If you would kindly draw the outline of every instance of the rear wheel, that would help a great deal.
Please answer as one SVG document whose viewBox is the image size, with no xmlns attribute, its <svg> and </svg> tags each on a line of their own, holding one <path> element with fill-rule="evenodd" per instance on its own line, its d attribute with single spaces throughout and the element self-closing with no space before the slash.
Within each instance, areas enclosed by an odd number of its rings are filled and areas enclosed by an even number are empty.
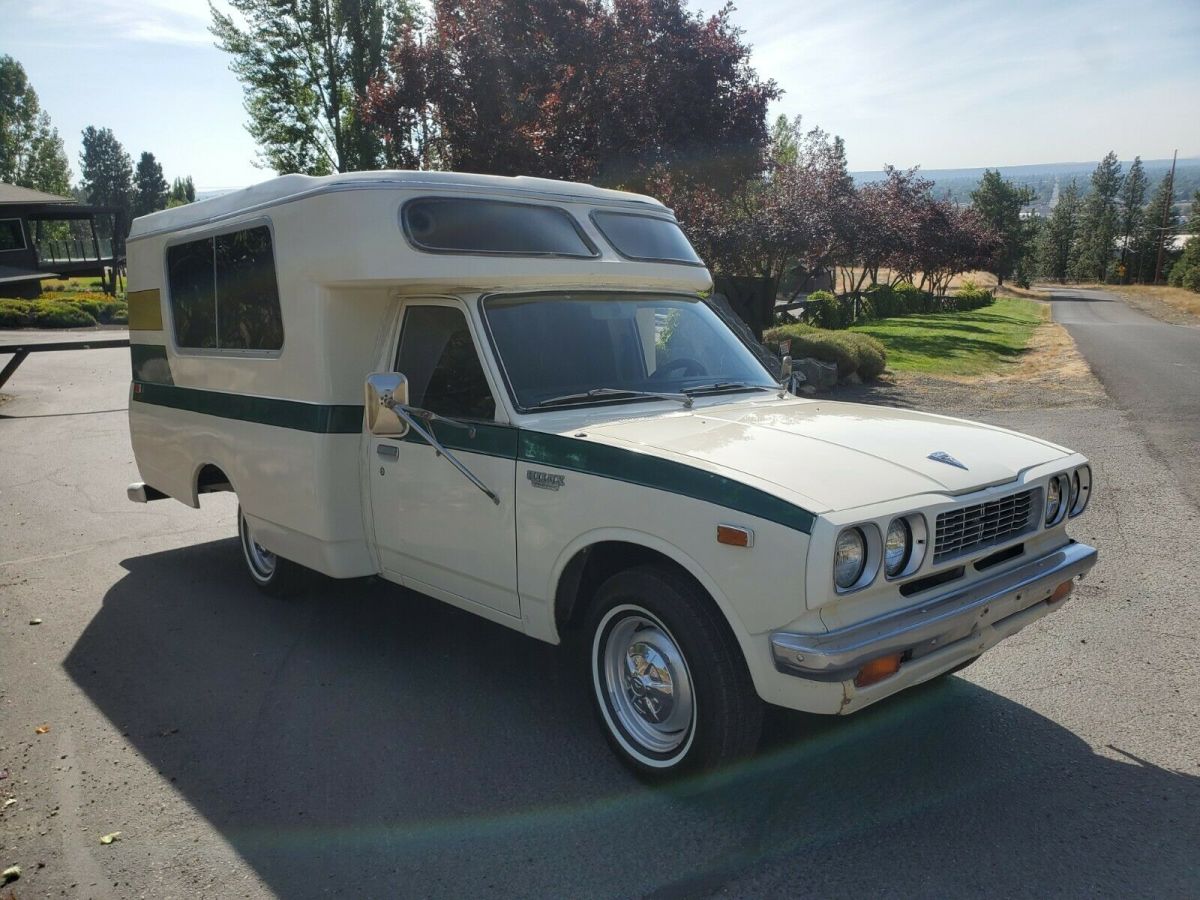
<svg viewBox="0 0 1200 900">
<path fill-rule="evenodd" d="M 247 571 L 254 585 L 270 596 L 287 596 L 298 592 L 301 586 L 304 568 L 266 549 L 256 541 L 251 527 L 239 503 L 238 512 L 238 527 L 240 543 Z"/>
<path fill-rule="evenodd" d="M 715 770 L 753 752 L 761 730 L 763 706 L 755 692 L 740 649 L 710 598 L 688 579 L 665 567 L 645 566 L 618 573 L 600 586 L 587 618 L 593 697 L 600 722 L 614 751 L 635 773 L 650 780 L 665 780 L 682 774 Z"/>
</svg>

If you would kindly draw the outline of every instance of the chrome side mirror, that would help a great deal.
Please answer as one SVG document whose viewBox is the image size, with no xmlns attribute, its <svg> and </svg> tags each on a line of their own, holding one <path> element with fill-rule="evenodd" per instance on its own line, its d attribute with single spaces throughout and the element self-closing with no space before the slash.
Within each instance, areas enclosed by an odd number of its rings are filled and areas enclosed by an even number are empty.
<svg viewBox="0 0 1200 900">
<path fill-rule="evenodd" d="M 791 379 L 793 368 L 793 361 L 791 355 L 786 355 L 782 357 L 780 372 L 780 377 L 778 398 L 783 399 L 791 386 Z"/>
<path fill-rule="evenodd" d="M 408 402 L 408 384 L 405 376 L 398 373 L 375 373 L 368 376 L 365 385 L 365 401 L 368 430 L 375 435 L 403 437 L 408 432 L 409 426 L 395 410 L 396 406 L 405 407 Z"/>
</svg>

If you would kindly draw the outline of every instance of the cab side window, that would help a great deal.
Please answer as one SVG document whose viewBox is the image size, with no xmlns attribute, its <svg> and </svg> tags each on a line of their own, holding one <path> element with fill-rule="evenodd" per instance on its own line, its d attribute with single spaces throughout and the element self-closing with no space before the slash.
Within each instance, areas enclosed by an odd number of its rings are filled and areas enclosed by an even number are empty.
<svg viewBox="0 0 1200 900">
<path fill-rule="evenodd" d="M 458 309 L 442 306 L 414 306 L 406 309 L 395 369 L 408 378 L 410 404 L 450 418 L 494 420 L 495 404 L 463 313 Z"/>
</svg>

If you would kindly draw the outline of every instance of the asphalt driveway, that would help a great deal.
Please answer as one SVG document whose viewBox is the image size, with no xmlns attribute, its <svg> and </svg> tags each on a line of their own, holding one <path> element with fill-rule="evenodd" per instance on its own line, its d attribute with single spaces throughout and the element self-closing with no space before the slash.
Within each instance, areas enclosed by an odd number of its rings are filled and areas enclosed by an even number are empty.
<svg viewBox="0 0 1200 900">
<path fill-rule="evenodd" d="M 207 497 L 198 512 L 168 500 L 140 507 L 125 500 L 124 485 L 136 479 L 125 423 L 127 351 L 33 355 L 7 387 L 13 398 L 0 406 L 0 769 L 0 796 L 18 801 L 0 810 L 0 867 L 22 865 L 16 897 L 315 896 L 736 896 L 1193 895 L 1200 890 L 1200 666 L 1196 653 L 1200 515 L 1134 417 L 1115 404 L 1046 409 L 1037 405 L 985 410 L 980 417 L 1080 449 L 1093 459 L 1098 493 L 1075 535 L 1100 547 L 1102 560 L 1071 601 L 963 672 L 841 721 L 776 713 L 760 757 L 715 783 L 669 792 L 647 790 L 616 764 L 591 718 L 576 669 L 562 653 L 456 610 L 381 583 L 316 581 L 310 594 L 291 602 L 266 600 L 245 583 L 234 535 L 235 500 L 226 494 Z"/>
</svg>

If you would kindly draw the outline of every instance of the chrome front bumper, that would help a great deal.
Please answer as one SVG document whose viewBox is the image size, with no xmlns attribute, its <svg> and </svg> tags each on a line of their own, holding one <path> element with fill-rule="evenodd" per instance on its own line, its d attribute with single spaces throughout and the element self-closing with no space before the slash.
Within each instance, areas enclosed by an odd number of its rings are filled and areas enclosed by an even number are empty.
<svg viewBox="0 0 1200 900">
<path fill-rule="evenodd" d="M 1026 613 L 1036 606 L 1047 602 L 1057 585 L 1088 573 L 1098 558 L 1095 548 L 1075 542 L 1006 572 L 982 580 L 965 588 L 936 595 L 912 605 L 863 622 L 819 634 L 776 632 L 770 637 L 775 666 L 781 672 L 816 681 L 843 681 L 854 678 L 863 665 L 873 659 L 900 651 L 908 661 L 993 630 L 1006 636 L 1039 616 Z"/>
</svg>

